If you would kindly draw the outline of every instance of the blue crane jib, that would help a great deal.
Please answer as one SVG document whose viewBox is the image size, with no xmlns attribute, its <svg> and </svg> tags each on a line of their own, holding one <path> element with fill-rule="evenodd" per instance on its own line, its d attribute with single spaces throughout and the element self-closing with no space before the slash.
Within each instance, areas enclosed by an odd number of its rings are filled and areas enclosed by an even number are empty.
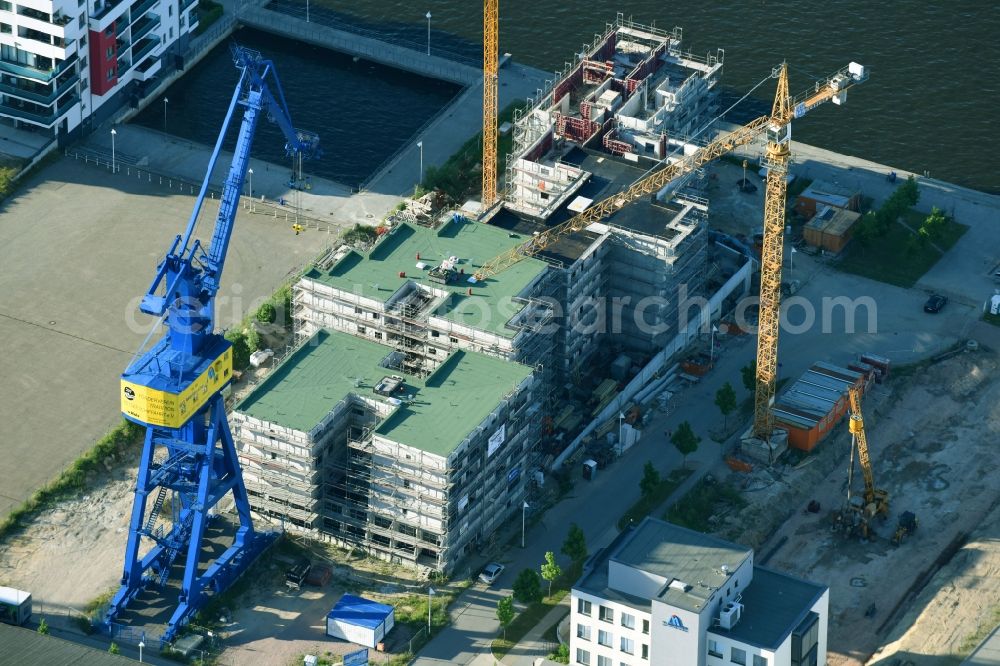
<svg viewBox="0 0 1000 666">
<path fill-rule="evenodd" d="M 177 604 L 163 637 L 168 642 L 211 595 L 225 590 L 274 536 L 254 531 L 250 515 L 250 507 L 226 415 L 222 390 L 233 380 L 232 344 L 215 331 L 215 303 L 249 161 L 256 126 L 262 111 L 280 127 L 286 139 L 286 151 L 296 163 L 319 152 L 317 134 L 294 129 L 273 64 L 256 51 L 234 46 L 234 63 L 241 73 L 184 235 L 177 235 L 140 304 L 140 311 L 160 318 L 168 329 L 165 336 L 131 363 L 121 378 L 121 408 L 125 417 L 147 428 L 139 467 L 121 585 L 105 614 L 105 624 L 113 633 L 123 610 L 151 581 L 163 586 L 170 580 L 172 567 L 183 568 Z M 206 247 L 192 237 L 228 127 L 238 106 L 243 107 L 241 124 L 210 241 Z M 231 491 L 239 521 L 230 546 L 210 563 L 203 562 L 208 547 L 203 543 L 213 507 Z M 170 521 L 158 521 L 169 493 Z M 152 542 L 140 557 L 143 540 Z"/>
</svg>

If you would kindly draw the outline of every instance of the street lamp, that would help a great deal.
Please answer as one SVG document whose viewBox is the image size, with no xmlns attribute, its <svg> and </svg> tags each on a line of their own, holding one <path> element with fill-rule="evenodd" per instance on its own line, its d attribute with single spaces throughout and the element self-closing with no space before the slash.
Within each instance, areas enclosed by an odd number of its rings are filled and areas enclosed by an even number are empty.
<svg viewBox="0 0 1000 666">
<path fill-rule="evenodd" d="M 432 16 L 430 11 L 426 12 L 427 26 L 427 55 L 430 56 L 430 21 Z"/>
<path fill-rule="evenodd" d="M 714 365 L 714 342 L 715 334 L 718 330 L 717 326 L 713 324 L 711 332 L 710 349 L 710 365 Z"/>
<path fill-rule="evenodd" d="M 529 504 L 524 500 L 522 508 L 522 524 L 521 547 L 522 549 L 525 548 L 525 537 L 526 515 L 526 511 L 529 507 Z"/>
<path fill-rule="evenodd" d="M 794 256 L 797 252 L 796 248 L 792 246 L 790 253 L 790 261 L 789 278 L 791 279 L 793 274 L 794 268 Z"/>
<path fill-rule="evenodd" d="M 168 98 L 164 97 L 163 102 L 164 127 L 164 132 L 166 132 L 167 126 L 167 110 Z"/>
<path fill-rule="evenodd" d="M 423 142 L 419 140 L 416 144 L 419 150 L 419 164 L 420 166 L 419 177 L 420 175 L 418 185 L 422 184 L 423 180 L 424 167 L 423 166 Z"/>
<path fill-rule="evenodd" d="M 430 586 L 428 589 L 428 636 L 430 636 L 431 630 L 431 624 L 432 602 L 432 597 L 435 593 L 434 589 Z"/>
<path fill-rule="evenodd" d="M 309 0 L 306 0 L 306 23 L 310 22 L 310 9 Z"/>
<path fill-rule="evenodd" d="M 248 168 L 249 188 L 250 212 L 253 212 L 253 193 L 252 182 L 253 168 Z"/>
<path fill-rule="evenodd" d="M 116 171 L 116 164 L 115 143 L 116 131 L 113 127 L 110 131 L 112 143 L 112 170 L 114 174 Z"/>
<path fill-rule="evenodd" d="M 622 411 L 619 415 L 619 427 L 618 440 L 619 454 L 624 451 L 623 432 L 623 422 L 625 417 Z"/>
<path fill-rule="evenodd" d="M 139 653 L 139 662 L 142 663 L 143 659 L 143 649 L 145 646 L 144 642 L 142 640 L 138 643 Z"/>
</svg>

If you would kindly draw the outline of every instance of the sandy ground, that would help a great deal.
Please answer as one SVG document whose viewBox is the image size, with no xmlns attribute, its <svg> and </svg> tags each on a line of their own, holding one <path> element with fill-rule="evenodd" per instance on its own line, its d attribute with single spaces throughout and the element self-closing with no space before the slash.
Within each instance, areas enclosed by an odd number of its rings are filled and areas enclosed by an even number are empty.
<svg viewBox="0 0 1000 666">
<path fill-rule="evenodd" d="M 988 460 L 995 460 L 995 440 L 1000 427 L 1000 383 L 994 379 L 999 358 L 992 352 L 980 350 L 940 362 L 910 377 L 875 386 L 863 403 L 876 485 L 890 492 L 890 518 L 876 527 L 877 538 L 867 544 L 831 531 L 831 513 L 843 503 L 850 440 L 843 427 L 821 444 L 822 450 L 811 463 L 775 476 L 764 471 L 739 480 L 750 487 L 745 495 L 753 505 L 736 520 L 730 518 L 723 536 L 755 546 L 761 559 L 773 553 L 766 566 L 830 586 L 829 664 L 836 666 L 862 665 L 887 641 L 896 639 L 902 630 L 886 633 L 895 623 L 904 628 L 925 608 L 942 612 L 940 599 L 931 600 L 940 590 L 949 604 L 947 630 L 907 633 L 906 650 L 923 655 L 950 654 L 963 639 L 978 630 L 985 608 L 1000 596 L 999 580 L 973 585 L 971 596 L 961 591 L 970 582 L 938 575 L 925 589 L 925 595 L 913 600 L 962 539 L 983 524 L 1000 497 Z M 976 548 L 973 542 L 949 565 L 973 578 L 995 574 L 1000 566 L 1000 547 Z M 920 520 L 918 532 L 896 548 L 890 542 L 899 512 L 913 510 Z M 998 527 L 995 517 L 978 538 L 995 541 Z M 819 514 L 803 511 L 811 498 L 821 503 Z M 864 614 L 873 603 L 876 609 L 873 618 Z M 862 488 L 861 478 L 855 475 L 855 490 Z"/>
<path fill-rule="evenodd" d="M 994 627 L 1000 607 L 1000 531 L 1000 507 L 996 507 L 982 522 L 966 543 L 945 566 L 941 568 L 888 635 L 891 640 L 867 663 L 873 666 L 889 666 L 899 659 L 900 666 L 908 663 L 917 666 L 956 666 L 977 642 Z"/>
<path fill-rule="evenodd" d="M 0 547 L 0 577 L 6 585 L 31 591 L 36 608 L 44 613 L 44 607 L 82 609 L 88 602 L 118 585 L 121 574 L 129 515 L 131 509 L 136 467 L 116 469 L 107 475 L 107 483 L 99 483 L 90 493 L 62 503 L 56 508 L 41 513 L 23 535 L 6 540 Z"/>
</svg>

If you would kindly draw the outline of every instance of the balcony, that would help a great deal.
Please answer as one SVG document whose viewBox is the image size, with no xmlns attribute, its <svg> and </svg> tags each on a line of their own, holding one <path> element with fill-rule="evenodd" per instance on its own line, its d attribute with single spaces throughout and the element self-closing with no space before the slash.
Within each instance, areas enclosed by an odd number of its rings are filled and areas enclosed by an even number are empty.
<svg viewBox="0 0 1000 666">
<path fill-rule="evenodd" d="M 48 127 L 52 126 L 56 121 L 58 116 L 57 112 L 53 109 L 48 110 L 36 107 L 29 103 L 22 105 L 18 105 L 5 102 L 0 103 L 0 114 L 25 120 Z"/>
<path fill-rule="evenodd" d="M 4 60 L 0 60 L 0 70 L 19 76 L 38 81 L 46 82 L 50 81 L 66 70 L 68 67 L 76 62 L 78 56 L 74 55 L 66 60 L 60 61 L 54 68 L 40 68 L 11 62 Z"/>
<path fill-rule="evenodd" d="M 108 0 L 102 7 L 98 8 L 95 7 L 95 11 L 91 16 L 92 19 L 99 21 L 110 13 L 114 9 L 122 4 L 122 0 Z"/>
<path fill-rule="evenodd" d="M 198 1 L 196 0 L 181 0 L 180 5 L 180 12 L 184 12 Z"/>
<path fill-rule="evenodd" d="M 33 89 L 28 89 L 6 83 L 0 83 L 0 91 L 12 95 L 43 105 L 51 105 L 60 95 L 68 90 L 78 82 L 79 76 L 75 73 L 64 81 L 58 83 L 55 90 L 40 85 Z"/>
<path fill-rule="evenodd" d="M 130 23 L 132 23 L 139 19 L 144 13 L 157 4 L 159 0 L 142 0 L 134 4 L 133 4 L 130 10 Z"/>
<path fill-rule="evenodd" d="M 17 5 L 17 14 L 29 18 L 48 23 L 53 23 L 53 18 L 51 14 L 21 5 Z"/>
<path fill-rule="evenodd" d="M 132 63 L 138 63 L 155 49 L 160 43 L 159 39 L 154 38 L 150 38 L 137 43 L 133 47 Z"/>
<path fill-rule="evenodd" d="M 154 13 L 149 13 L 141 20 L 135 23 L 132 27 L 132 40 L 133 44 L 137 42 L 146 35 L 158 25 L 160 24 L 160 17 Z"/>
</svg>

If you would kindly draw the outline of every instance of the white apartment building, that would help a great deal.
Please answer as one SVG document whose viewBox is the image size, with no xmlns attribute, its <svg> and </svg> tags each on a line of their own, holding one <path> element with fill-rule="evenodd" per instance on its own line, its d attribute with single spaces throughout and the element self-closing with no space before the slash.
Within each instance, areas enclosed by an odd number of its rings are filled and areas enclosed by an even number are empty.
<svg viewBox="0 0 1000 666">
<path fill-rule="evenodd" d="M 753 550 L 652 518 L 645 518 L 637 527 L 626 531 L 591 560 L 572 591 L 570 663 L 585 666 L 803 666 L 822 666 L 826 664 L 829 588 L 753 565 Z"/>
<path fill-rule="evenodd" d="M 0 0 L 0 122 L 16 128 L 39 133 L 53 139 L 66 138 L 96 113 L 99 122 L 129 101 L 135 101 L 147 93 L 146 84 L 162 71 L 174 69 L 173 57 L 185 45 L 189 34 L 198 25 L 197 0 Z"/>
</svg>

